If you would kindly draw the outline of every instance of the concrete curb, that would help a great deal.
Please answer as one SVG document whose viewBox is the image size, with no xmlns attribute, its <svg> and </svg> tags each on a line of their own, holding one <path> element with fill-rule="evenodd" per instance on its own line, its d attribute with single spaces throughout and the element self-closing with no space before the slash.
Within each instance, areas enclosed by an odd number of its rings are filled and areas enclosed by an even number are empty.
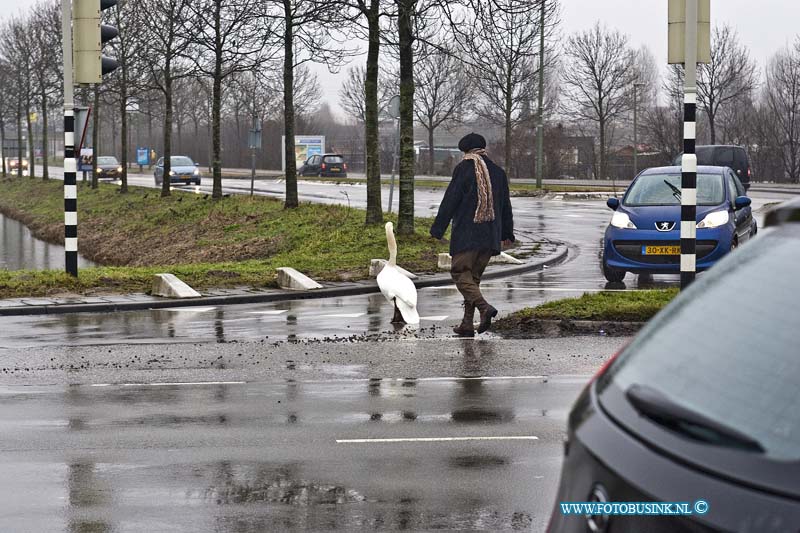
<svg viewBox="0 0 800 533">
<path fill-rule="evenodd" d="M 28 306 L 8 307 L 0 308 L 0 316 L 23 316 L 53 314 L 64 314 L 86 312 L 112 312 L 130 310 L 162 309 L 179 307 L 265 303 L 291 300 L 341 297 L 381 292 L 375 281 L 344 286 L 325 288 L 309 291 L 290 291 L 261 294 L 250 294 L 226 296 L 214 296 L 189 299 L 167 299 L 155 301 L 142 301 Z M 484 274 L 483 279 L 495 279 L 514 276 L 556 265 L 564 261 L 568 255 L 568 246 L 560 243 L 554 253 L 545 258 L 518 266 L 489 271 Z M 417 289 L 453 283 L 449 275 L 436 275 L 413 281 Z"/>
</svg>

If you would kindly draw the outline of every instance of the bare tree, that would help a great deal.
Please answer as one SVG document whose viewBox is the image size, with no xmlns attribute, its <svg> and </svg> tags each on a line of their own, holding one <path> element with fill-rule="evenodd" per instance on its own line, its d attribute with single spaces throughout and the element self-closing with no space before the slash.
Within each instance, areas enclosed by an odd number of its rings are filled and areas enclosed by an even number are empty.
<svg viewBox="0 0 800 533">
<path fill-rule="evenodd" d="M 323 0 L 269 0 L 274 8 L 269 12 L 282 36 L 283 55 L 284 126 L 285 148 L 285 175 L 286 183 L 285 208 L 296 208 L 299 204 L 297 184 L 297 172 L 295 156 L 295 104 L 294 99 L 295 79 L 295 69 L 310 61 L 326 64 L 333 71 L 340 66 L 343 59 L 349 52 L 341 43 L 332 43 L 332 31 L 343 18 L 335 2 L 327 2 Z"/>
<path fill-rule="evenodd" d="M 569 38 L 565 52 L 567 60 L 561 76 L 568 96 L 566 100 L 571 104 L 564 110 L 578 121 L 582 121 L 596 125 L 599 136 L 599 178 L 605 178 L 607 174 L 607 157 L 609 129 L 613 127 L 614 123 L 630 107 L 630 92 L 634 78 L 630 67 L 633 53 L 628 44 L 628 37 L 615 30 L 609 30 L 597 23 L 592 29 L 577 33 Z"/>
<path fill-rule="evenodd" d="M 140 6 L 136 13 L 138 25 L 145 34 L 144 49 L 139 52 L 146 57 L 152 87 L 160 92 L 164 100 L 163 139 L 164 176 L 168 177 L 171 169 L 173 114 L 174 109 L 173 98 L 173 85 L 176 80 L 188 75 L 189 70 L 181 60 L 190 44 L 189 35 L 183 31 L 184 22 L 188 16 L 190 0 L 139 0 Z M 170 196 L 170 179 L 163 179 L 161 197 Z"/>
<path fill-rule="evenodd" d="M 791 181 L 796 183 L 800 182 L 800 40 L 797 40 L 793 48 L 780 51 L 772 57 L 766 72 L 765 100 L 771 111 L 776 144 L 780 147 L 780 154 L 784 171 Z"/>
<path fill-rule="evenodd" d="M 339 104 L 346 114 L 360 124 L 366 124 L 366 110 L 367 106 L 366 87 L 366 68 L 361 66 L 353 66 L 348 69 L 347 76 L 339 92 Z M 379 76 L 378 83 L 378 114 L 384 111 L 395 90 L 394 86 L 386 76 Z"/>
<path fill-rule="evenodd" d="M 711 145 L 717 142 L 717 117 L 721 109 L 744 96 L 749 96 L 757 86 L 756 66 L 750 57 L 748 49 L 739 42 L 738 34 L 728 24 L 714 29 L 711 46 L 711 62 L 707 64 L 700 64 L 698 69 L 697 90 L 699 107 L 707 115 Z"/>
<path fill-rule="evenodd" d="M 211 79 L 212 90 L 211 113 L 211 163 L 213 179 L 212 199 L 222 198 L 221 116 L 223 81 L 230 76 L 255 69 L 270 59 L 268 54 L 270 42 L 274 34 L 270 21 L 264 14 L 261 0 L 194 0 L 188 3 L 189 14 L 181 30 L 191 35 L 191 44 L 187 51 L 188 58 L 192 60 L 198 73 Z"/>
<path fill-rule="evenodd" d="M 472 84 L 465 68 L 453 49 L 443 43 L 441 49 L 435 49 L 424 55 L 416 65 L 416 104 L 414 110 L 417 120 L 426 129 L 428 136 L 429 163 L 428 170 L 430 174 L 434 174 L 435 160 L 434 131 L 442 125 L 448 125 L 461 111 L 471 98 Z"/>
<path fill-rule="evenodd" d="M 23 173 L 23 136 L 22 123 L 26 102 L 29 97 L 29 83 L 26 83 L 28 62 L 20 42 L 25 32 L 23 21 L 18 18 L 13 18 L 6 21 L 0 33 L 0 56 L 11 71 L 12 77 L 11 83 L 6 82 L 4 89 L 11 98 L 10 106 L 13 110 L 16 133 L 17 155 L 17 174 L 20 178 Z"/>
<path fill-rule="evenodd" d="M 391 0 L 340 0 L 341 7 L 348 8 L 348 17 L 356 34 L 367 41 L 367 50 L 363 81 L 364 102 L 363 107 L 367 188 L 367 201 L 366 224 L 378 224 L 383 222 L 383 214 L 381 198 L 381 187 L 379 127 L 381 99 L 380 92 L 380 51 L 384 33 L 381 21 L 389 15 L 386 7 Z M 358 94 L 351 91 L 352 98 L 356 98 Z"/>
</svg>

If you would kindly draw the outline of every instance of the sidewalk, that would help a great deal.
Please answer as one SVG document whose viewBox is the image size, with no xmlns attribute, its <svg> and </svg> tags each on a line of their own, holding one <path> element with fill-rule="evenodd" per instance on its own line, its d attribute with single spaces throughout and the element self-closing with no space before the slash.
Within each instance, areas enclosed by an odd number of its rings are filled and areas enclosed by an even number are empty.
<svg viewBox="0 0 800 533">
<path fill-rule="evenodd" d="M 61 297 L 32 297 L 0 300 L 0 316 L 56 314 L 87 312 L 112 312 L 128 310 L 158 309 L 194 306 L 211 306 L 273 302 L 291 300 L 339 297 L 375 293 L 380 291 L 374 279 L 355 282 L 325 282 L 322 289 L 307 291 L 296 291 L 277 289 L 261 289 L 250 287 L 206 290 L 201 298 L 181 299 L 170 299 L 143 294 Z M 568 247 L 562 242 L 527 242 L 515 250 L 521 254 L 529 253 L 537 243 L 542 247 L 531 256 L 524 259 L 523 265 L 496 264 L 489 267 L 484 275 L 484 279 L 494 279 L 514 276 L 556 265 L 564 261 L 568 254 Z M 417 288 L 451 285 L 452 281 L 448 273 L 419 275 L 414 283 Z"/>
</svg>

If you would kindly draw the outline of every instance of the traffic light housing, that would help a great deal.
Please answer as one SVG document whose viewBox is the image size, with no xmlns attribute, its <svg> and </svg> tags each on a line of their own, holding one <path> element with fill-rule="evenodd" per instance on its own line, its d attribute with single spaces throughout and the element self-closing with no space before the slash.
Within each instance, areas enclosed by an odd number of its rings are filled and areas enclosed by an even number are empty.
<svg viewBox="0 0 800 533">
<path fill-rule="evenodd" d="M 72 26 L 73 44 L 74 83 L 79 84 L 99 84 L 102 80 L 102 76 L 115 70 L 118 66 L 116 59 L 102 55 L 102 48 L 103 44 L 118 36 L 119 32 L 115 27 L 101 24 L 100 12 L 116 5 L 118 0 L 72 0 L 73 6 L 73 22 Z"/>
</svg>

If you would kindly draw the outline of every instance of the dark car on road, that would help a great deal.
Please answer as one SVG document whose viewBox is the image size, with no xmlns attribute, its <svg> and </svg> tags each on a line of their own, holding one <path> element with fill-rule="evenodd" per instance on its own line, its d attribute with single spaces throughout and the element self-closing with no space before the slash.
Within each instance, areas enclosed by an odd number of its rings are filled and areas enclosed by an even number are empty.
<svg viewBox="0 0 800 533">
<path fill-rule="evenodd" d="M 98 179 L 108 179 L 115 180 L 119 179 L 122 173 L 122 168 L 116 157 L 112 156 L 101 156 L 97 158 L 97 175 Z"/>
<path fill-rule="evenodd" d="M 641 331 L 630 344 L 604 366 L 582 392 L 569 415 L 560 485 L 549 527 L 552 532 L 766 532 L 800 532 L 800 336 L 800 320 L 798 264 L 800 260 L 800 199 L 782 216 L 768 217 L 764 235 L 730 254 L 678 296 Z M 629 515 L 628 512 L 649 512 L 643 503 L 686 503 L 679 516 Z M 570 507 L 567 502 L 639 502 L 641 507 L 603 506 Z"/>
<path fill-rule="evenodd" d="M 327 153 L 328 154 L 314 155 L 308 158 L 298 171 L 301 176 L 338 177 L 347 177 L 347 165 L 342 155 L 339 154 Z"/>
<path fill-rule="evenodd" d="M 678 273 L 680 269 L 681 167 L 657 167 L 643 170 L 631 184 L 621 202 L 615 198 L 608 199 L 608 206 L 615 211 L 605 233 L 602 262 L 603 274 L 610 283 L 622 281 L 626 273 L 647 274 Z M 697 269 L 701 271 L 709 268 L 730 251 L 756 234 L 757 228 L 750 205 L 751 201 L 745 194 L 744 187 L 730 168 L 702 166 L 697 168 L 697 228 L 696 237 Z"/>
<path fill-rule="evenodd" d="M 171 156 L 170 161 L 171 166 L 169 179 L 171 184 L 187 185 L 192 184 L 200 186 L 202 177 L 199 168 L 199 164 L 193 162 L 192 159 L 186 156 Z M 161 186 L 164 178 L 164 157 L 158 159 L 154 173 L 156 186 Z"/>
<path fill-rule="evenodd" d="M 732 168 L 741 181 L 746 191 L 749 190 L 752 174 L 750 159 L 747 151 L 743 146 L 729 145 L 701 145 L 696 147 L 697 165 L 714 166 L 722 166 Z M 674 165 L 681 166 L 682 153 L 675 158 Z"/>
</svg>

